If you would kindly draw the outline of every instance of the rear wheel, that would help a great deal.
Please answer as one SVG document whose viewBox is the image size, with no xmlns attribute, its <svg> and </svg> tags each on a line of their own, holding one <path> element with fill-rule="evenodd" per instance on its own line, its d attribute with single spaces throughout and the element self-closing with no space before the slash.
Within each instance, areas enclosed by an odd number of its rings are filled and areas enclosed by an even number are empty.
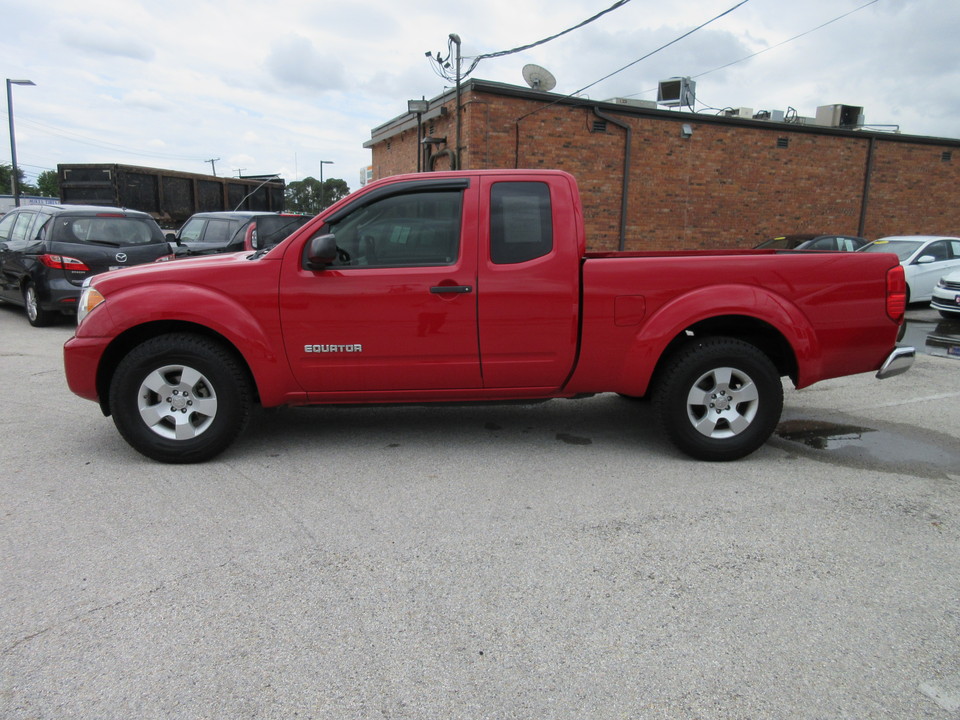
<svg viewBox="0 0 960 720">
<path fill-rule="evenodd" d="M 249 418 L 252 399 L 251 384 L 243 365 L 227 347 L 209 338 L 187 333 L 176 333 L 153 338 L 134 348 L 118 365 L 111 383 L 109 404 L 115 425 L 130 445 L 146 456 L 163 462 L 176 463 L 202 462 L 215 456 L 228 447 L 243 430 Z"/>
<path fill-rule="evenodd" d="M 726 461 L 744 457 L 764 444 L 776 427 L 782 411 L 783 393 L 779 374 L 770 359 L 754 345 L 732 338 L 716 337 L 695 340 L 682 347 L 668 359 L 654 391 L 654 400 L 665 434 L 680 450 L 697 459 Z"/>
<path fill-rule="evenodd" d="M 31 325 L 35 327 L 44 327 L 53 323 L 56 318 L 56 313 L 43 309 L 39 303 L 39 299 L 36 287 L 33 282 L 29 282 L 24 286 L 23 293 L 24 306 L 27 318 Z"/>
</svg>

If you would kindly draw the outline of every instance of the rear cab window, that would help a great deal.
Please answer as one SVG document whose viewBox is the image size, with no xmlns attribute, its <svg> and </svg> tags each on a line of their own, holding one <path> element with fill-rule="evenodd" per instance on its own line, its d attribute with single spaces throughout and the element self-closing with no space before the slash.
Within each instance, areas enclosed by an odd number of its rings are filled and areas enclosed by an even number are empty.
<svg viewBox="0 0 960 720">
<path fill-rule="evenodd" d="M 495 264 L 513 264 L 525 262 L 547 255 L 553 250 L 552 212 L 549 185 L 539 182 L 498 182 L 491 189 L 490 212 L 490 247 L 491 261 Z"/>
</svg>

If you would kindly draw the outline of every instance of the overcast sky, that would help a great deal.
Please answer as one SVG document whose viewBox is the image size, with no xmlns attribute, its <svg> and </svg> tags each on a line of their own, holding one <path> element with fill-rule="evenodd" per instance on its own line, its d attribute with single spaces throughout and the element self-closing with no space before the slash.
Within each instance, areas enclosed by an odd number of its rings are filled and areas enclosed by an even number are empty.
<svg viewBox="0 0 960 720">
<path fill-rule="evenodd" d="M 460 34 L 464 57 L 513 49 L 561 32 L 612 6 L 615 0 L 486 0 L 482 3 L 422 2 L 418 0 L 219 0 L 85 0 L 0 0 L 0 65 L 6 78 L 33 80 L 37 87 L 13 87 L 18 162 L 30 180 L 59 163 L 110 162 L 205 173 L 214 158 L 217 175 L 280 174 L 288 181 L 319 175 L 319 160 L 328 160 L 323 177 L 340 177 L 356 190 L 361 167 L 370 164 L 370 152 L 362 147 L 373 128 L 405 112 L 407 100 L 442 94 L 446 83 L 434 73 L 425 51 L 446 53 L 449 33 Z M 529 51 L 481 61 L 471 77 L 525 86 L 520 69 L 529 62 L 546 67 L 557 79 L 556 93 L 584 95 L 597 100 L 624 97 L 655 100 L 658 80 L 691 75 L 697 81 L 697 112 L 714 114 L 725 106 L 797 112 L 800 116 L 814 116 L 817 106 L 838 103 L 865 107 L 866 124 L 911 134 L 960 139 L 960 2 L 953 0 L 751 0 L 697 32 L 600 83 L 594 83 L 739 4 L 740 0 L 632 0 L 588 25 Z M 10 162 L 9 138 L 4 130 L 0 162 Z"/>
</svg>

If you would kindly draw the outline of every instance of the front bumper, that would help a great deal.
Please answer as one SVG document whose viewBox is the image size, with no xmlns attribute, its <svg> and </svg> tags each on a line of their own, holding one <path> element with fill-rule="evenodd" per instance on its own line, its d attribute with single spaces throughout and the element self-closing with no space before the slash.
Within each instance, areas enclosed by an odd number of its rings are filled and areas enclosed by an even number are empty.
<svg viewBox="0 0 960 720">
<path fill-rule="evenodd" d="M 886 379 L 903 373 L 910 369 L 915 359 L 916 351 L 914 347 L 897 347 L 889 355 L 875 376 L 879 379 Z"/>
<path fill-rule="evenodd" d="M 98 337 L 90 338 L 79 338 L 75 336 L 66 341 L 63 348 L 64 366 L 65 374 L 68 386 L 71 391 L 80 397 L 98 402 L 100 401 L 97 383 L 97 370 L 107 344 L 107 339 Z"/>
</svg>

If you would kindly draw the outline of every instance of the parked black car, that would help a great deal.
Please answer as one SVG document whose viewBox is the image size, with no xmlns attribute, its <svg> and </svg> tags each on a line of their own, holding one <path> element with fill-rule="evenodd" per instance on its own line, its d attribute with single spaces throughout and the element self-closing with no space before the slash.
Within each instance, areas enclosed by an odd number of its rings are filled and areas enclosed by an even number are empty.
<svg viewBox="0 0 960 720">
<path fill-rule="evenodd" d="M 167 238 L 177 244 L 177 255 L 200 255 L 268 248 L 276 244 L 312 219 L 311 215 L 249 211 L 196 213 L 188 219 L 176 234 Z"/>
<path fill-rule="evenodd" d="M 150 215 L 142 212 L 109 207 L 69 205 L 33 205 L 18 208 L 0 217 L 0 300 L 24 306 L 28 320 L 34 326 L 45 326 L 63 314 L 70 315 L 75 313 L 83 281 L 86 277 L 109 270 L 150 262 L 171 254 L 171 249 L 159 226 Z"/>
<path fill-rule="evenodd" d="M 793 249 L 802 250 L 835 251 L 854 251 L 868 243 L 865 238 L 854 236 L 814 234 L 793 234 L 780 236 L 764 241 L 755 247 L 760 248 Z"/>
</svg>

